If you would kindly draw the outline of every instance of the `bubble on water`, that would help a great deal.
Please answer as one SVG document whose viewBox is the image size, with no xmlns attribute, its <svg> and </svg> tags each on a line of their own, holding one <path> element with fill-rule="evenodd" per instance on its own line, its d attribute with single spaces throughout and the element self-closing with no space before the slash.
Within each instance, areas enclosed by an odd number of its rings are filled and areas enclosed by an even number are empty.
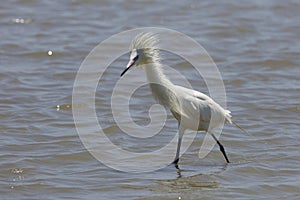
<svg viewBox="0 0 300 200">
<path fill-rule="evenodd" d="M 33 21 L 32 20 L 32 19 L 17 18 L 13 18 L 15 19 L 12 19 L 12 22 L 19 24 L 27 24 Z"/>
<path fill-rule="evenodd" d="M 23 173 L 24 170 L 20 168 L 16 168 L 12 170 L 12 173 L 17 174 Z"/>
</svg>

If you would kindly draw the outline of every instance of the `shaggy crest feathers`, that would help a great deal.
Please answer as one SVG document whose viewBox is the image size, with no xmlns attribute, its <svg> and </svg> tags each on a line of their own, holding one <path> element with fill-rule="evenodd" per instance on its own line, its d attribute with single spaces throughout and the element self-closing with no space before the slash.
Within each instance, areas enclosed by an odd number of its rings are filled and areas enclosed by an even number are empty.
<svg viewBox="0 0 300 200">
<path fill-rule="evenodd" d="M 151 59 L 154 62 L 160 62 L 159 49 L 159 43 L 158 34 L 156 33 L 149 32 L 145 33 L 143 32 L 139 34 L 133 39 L 131 44 L 129 50 L 137 49 L 138 50 L 142 50 L 146 57 Z"/>
<path fill-rule="evenodd" d="M 132 42 L 130 46 L 130 50 L 135 49 L 152 48 L 158 48 L 159 40 L 157 36 L 157 34 L 149 32 L 147 33 L 141 32 L 143 33 L 138 34 L 132 41 Z"/>
</svg>

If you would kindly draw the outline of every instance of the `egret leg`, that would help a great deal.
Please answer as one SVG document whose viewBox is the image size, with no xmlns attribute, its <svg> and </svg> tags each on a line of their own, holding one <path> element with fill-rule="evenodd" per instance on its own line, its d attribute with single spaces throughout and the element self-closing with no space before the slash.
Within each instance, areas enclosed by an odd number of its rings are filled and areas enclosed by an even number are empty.
<svg viewBox="0 0 300 200">
<path fill-rule="evenodd" d="M 224 146 L 221 144 L 215 135 L 211 133 L 212 136 L 219 146 L 220 148 L 220 150 L 225 158 L 226 162 L 229 163 L 230 163 L 230 162 L 226 154 Z"/>
<path fill-rule="evenodd" d="M 184 134 L 184 130 L 183 128 L 179 126 L 178 141 L 176 154 L 175 161 L 174 159 L 173 164 L 177 165 L 179 161 L 180 151 L 181 144 L 183 135 Z"/>
</svg>

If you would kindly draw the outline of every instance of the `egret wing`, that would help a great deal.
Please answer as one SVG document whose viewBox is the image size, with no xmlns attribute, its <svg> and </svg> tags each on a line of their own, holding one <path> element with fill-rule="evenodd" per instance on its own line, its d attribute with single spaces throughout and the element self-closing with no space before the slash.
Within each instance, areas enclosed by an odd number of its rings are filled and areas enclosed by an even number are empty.
<svg viewBox="0 0 300 200">
<path fill-rule="evenodd" d="M 171 109 L 171 111 L 174 115 L 177 119 L 176 115 L 180 115 L 183 116 L 188 119 L 194 120 L 196 119 L 204 122 L 209 122 L 211 117 L 211 102 L 213 102 L 210 97 L 197 91 L 186 88 L 180 86 L 176 86 L 177 99 L 178 99 L 179 104 L 176 109 Z"/>
<path fill-rule="evenodd" d="M 190 89 L 179 86 L 176 85 L 176 90 L 181 99 L 182 103 L 182 106 L 185 107 L 182 112 L 186 115 L 187 115 L 195 117 L 197 112 L 200 116 L 200 120 L 204 122 L 209 122 L 211 119 L 211 114 L 213 113 L 221 117 L 225 117 L 226 120 L 231 123 L 230 117 L 231 119 L 230 111 L 224 109 L 210 97 L 202 93 L 195 90 Z M 190 107 L 188 106 L 190 103 Z"/>
</svg>

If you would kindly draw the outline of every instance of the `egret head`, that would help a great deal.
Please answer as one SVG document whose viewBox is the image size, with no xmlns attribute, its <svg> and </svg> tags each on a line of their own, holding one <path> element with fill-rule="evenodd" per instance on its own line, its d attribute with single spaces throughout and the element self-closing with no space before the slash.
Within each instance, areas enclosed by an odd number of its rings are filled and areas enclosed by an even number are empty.
<svg viewBox="0 0 300 200">
<path fill-rule="evenodd" d="M 156 35 L 157 34 L 149 33 L 141 33 L 136 36 L 133 40 L 130 46 L 130 51 L 131 51 L 130 55 L 130 59 L 126 67 L 122 73 L 121 74 L 122 77 L 132 66 L 139 66 L 147 64 L 156 63 L 160 62 L 159 56 L 159 52 L 158 43 L 159 41 Z"/>
</svg>

